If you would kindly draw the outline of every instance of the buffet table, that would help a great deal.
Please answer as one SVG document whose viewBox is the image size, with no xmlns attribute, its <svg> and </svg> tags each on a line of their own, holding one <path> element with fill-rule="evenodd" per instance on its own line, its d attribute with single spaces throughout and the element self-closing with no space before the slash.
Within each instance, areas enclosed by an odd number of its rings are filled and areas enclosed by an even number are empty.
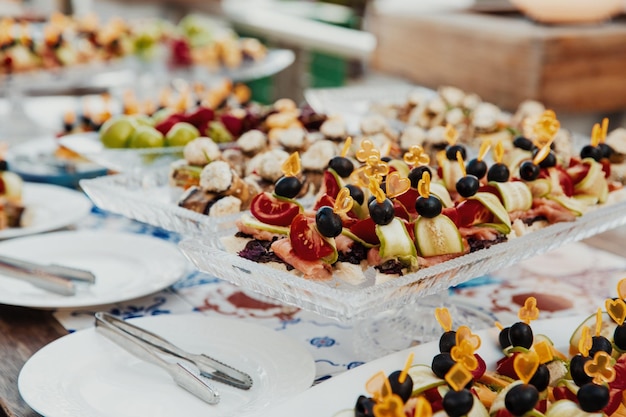
<svg viewBox="0 0 626 417">
<path fill-rule="evenodd" d="M 294 307 L 276 304 L 218 279 L 195 272 L 190 272 L 169 288 L 151 295 L 115 304 L 79 309 L 62 309 L 54 311 L 5 306 L 0 307 L 0 347 L 3 360 L 0 387 L 0 402 L 4 415 L 26 417 L 38 415 L 23 401 L 18 391 L 17 380 L 21 367 L 35 351 L 67 333 L 93 326 L 93 312 L 107 311 L 125 318 L 169 314 L 183 314 L 199 311 L 210 317 L 223 317 L 259 324 L 286 335 L 306 347 L 315 359 L 316 369 L 315 381 L 318 383 L 373 359 L 358 352 L 353 342 L 360 331 L 359 324 L 343 324 Z M 533 295 L 537 298 L 542 319 L 571 316 L 595 311 L 596 306 L 603 305 L 603 300 L 613 294 L 617 280 L 626 277 L 626 259 L 623 252 L 626 229 L 622 228 L 598 236 L 583 243 L 570 244 L 547 254 L 532 258 L 515 266 L 479 277 L 449 291 L 449 300 L 475 310 L 483 316 L 505 323 L 514 322 L 519 308 L 528 296 Z M 69 229 L 115 231 L 153 236 L 174 243 L 180 240 L 179 235 L 94 209 L 90 214 Z"/>
</svg>

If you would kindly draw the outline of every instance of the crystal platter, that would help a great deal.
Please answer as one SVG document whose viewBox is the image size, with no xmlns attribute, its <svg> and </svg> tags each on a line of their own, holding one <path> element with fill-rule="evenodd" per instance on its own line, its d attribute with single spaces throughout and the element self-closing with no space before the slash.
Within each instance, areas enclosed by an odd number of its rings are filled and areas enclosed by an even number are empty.
<svg viewBox="0 0 626 417">
<path fill-rule="evenodd" d="M 304 95 L 307 102 L 315 111 L 321 114 L 336 115 L 341 115 L 345 122 L 349 132 L 359 132 L 359 124 L 363 117 L 372 114 L 381 114 L 397 127 L 401 127 L 402 123 L 396 119 L 394 114 L 389 114 L 389 109 L 385 109 L 386 106 L 395 105 L 400 105 L 406 102 L 411 93 L 418 93 L 427 96 L 434 96 L 438 93 L 434 90 L 411 84 L 402 83 L 395 85 L 373 86 L 355 86 L 331 88 L 318 88 L 305 90 Z"/>
<path fill-rule="evenodd" d="M 106 148 L 100 140 L 97 132 L 86 132 L 67 135 L 59 139 L 59 143 L 63 146 L 81 156 L 101 166 L 116 172 L 138 172 L 147 169 L 154 169 L 166 167 L 176 160 L 182 158 L 183 154 L 183 147 L 128 148 Z"/>
<path fill-rule="evenodd" d="M 83 190 L 99 208 L 142 222 L 184 235 L 193 236 L 214 233 L 217 229 L 232 226 L 239 214 L 221 217 L 213 217 L 180 207 L 176 203 L 183 192 L 182 188 L 170 186 L 167 171 L 156 170 L 135 175 L 119 174 L 80 181 L 80 186 Z"/>
<path fill-rule="evenodd" d="M 216 276 L 276 300 L 343 321 L 361 320 L 383 312 L 400 308 L 408 304 L 416 303 L 420 298 L 440 292 L 471 279 L 556 248 L 570 242 L 581 240 L 610 229 L 626 224 L 626 189 L 612 195 L 612 199 L 620 201 L 598 207 L 572 222 L 558 223 L 496 245 L 418 271 L 384 283 L 375 283 L 372 268 L 366 274 L 367 280 L 359 285 L 352 285 L 336 278 L 324 282 L 305 279 L 240 257 L 224 250 L 221 238 L 236 233 L 234 228 L 201 237 L 188 237 L 178 245 L 200 271 Z"/>
</svg>

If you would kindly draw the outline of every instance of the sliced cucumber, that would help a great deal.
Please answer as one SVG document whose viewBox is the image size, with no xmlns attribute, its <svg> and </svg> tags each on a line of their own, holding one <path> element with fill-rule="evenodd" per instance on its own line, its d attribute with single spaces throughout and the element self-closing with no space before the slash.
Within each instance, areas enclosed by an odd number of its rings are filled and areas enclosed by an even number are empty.
<svg viewBox="0 0 626 417">
<path fill-rule="evenodd" d="M 505 182 L 495 182 L 493 181 L 488 184 L 497 188 L 502 198 L 503 204 L 507 212 L 511 212 L 520 210 L 527 211 L 532 207 L 532 202 L 533 196 L 529 187 L 523 181 Z"/>
<path fill-rule="evenodd" d="M 527 160 L 532 159 L 532 152 L 515 147 L 505 152 L 502 162 L 506 164 L 511 172 L 518 172 L 519 168 L 523 161 Z"/>
<path fill-rule="evenodd" d="M 449 193 L 445 186 L 443 184 L 435 182 L 430 182 L 430 193 L 434 195 L 441 201 L 444 208 L 453 207 L 454 203 L 453 203 Z"/>
<path fill-rule="evenodd" d="M 505 399 L 506 395 L 514 386 L 519 385 L 524 383 L 520 380 L 516 380 L 502 389 L 497 395 L 492 404 L 489 411 L 490 415 L 494 415 L 501 410 L 506 409 L 505 403 Z"/>
<path fill-rule="evenodd" d="M 579 195 L 574 195 L 573 198 L 585 205 L 589 207 L 598 204 L 599 201 L 597 196 L 590 195 L 584 194 L 577 194 Z"/>
<path fill-rule="evenodd" d="M 374 245 L 369 243 L 363 240 L 357 236 L 348 229 L 347 228 L 343 228 L 341 234 L 351 239 L 369 249 L 373 247 L 377 245 Z"/>
<path fill-rule="evenodd" d="M 575 194 L 582 194 L 591 195 L 597 197 L 599 203 L 604 203 L 608 196 L 608 184 L 601 164 L 590 158 L 585 158 L 582 162 L 587 164 L 591 167 L 584 179 L 574 186 Z"/>
<path fill-rule="evenodd" d="M 277 195 L 276 193 L 272 193 L 272 196 L 278 200 L 288 202 L 293 203 L 299 206 L 300 208 L 300 212 L 304 212 L 304 208 L 300 202 L 295 199 Z"/>
<path fill-rule="evenodd" d="M 240 218 L 240 220 L 245 226 L 282 235 L 289 235 L 289 227 L 270 225 L 259 221 L 255 219 L 251 216 L 247 214 L 243 214 Z"/>
<path fill-rule="evenodd" d="M 381 243 L 379 249 L 379 253 L 382 259 L 385 260 L 397 258 L 404 264 L 412 268 L 417 266 L 417 252 L 414 244 L 409 235 L 403 222 L 399 218 L 394 218 L 388 225 L 376 225 L 376 233 Z"/>
<path fill-rule="evenodd" d="M 489 413 L 485 406 L 475 394 L 474 396 L 474 400 L 473 405 L 472 407 L 467 415 L 467 417 L 489 417 Z"/>
<path fill-rule="evenodd" d="M 408 177 L 410 170 L 408 165 L 401 159 L 392 159 L 389 163 L 390 167 L 394 168 L 399 172 L 402 177 Z"/>
<path fill-rule="evenodd" d="M 572 334 L 569 341 L 569 346 L 570 354 L 574 355 L 579 353 L 578 346 L 579 341 L 582 335 L 582 330 L 584 326 L 588 326 L 595 335 L 596 317 L 595 313 L 588 316 L 575 330 Z M 612 342 L 614 332 L 617 325 L 606 312 L 602 312 L 602 326 L 600 331 L 600 335 L 605 337 Z"/>
<path fill-rule="evenodd" d="M 493 194 L 486 192 L 478 192 L 473 197 L 469 197 L 477 200 L 490 210 L 490 211 L 499 222 L 502 226 L 501 225 L 500 231 L 505 234 L 510 233 L 511 229 L 511 223 L 510 218 L 507 211 L 500 201 L 498 197 Z"/>
<path fill-rule="evenodd" d="M 441 162 L 442 178 L 444 184 L 447 190 L 450 191 L 456 192 L 456 183 L 463 175 L 460 167 L 457 161 L 451 161 L 444 157 L 443 157 Z"/>
<path fill-rule="evenodd" d="M 572 197 L 568 197 L 564 195 L 555 195 L 551 196 L 548 196 L 548 198 L 559 203 L 561 205 L 570 211 L 576 216 L 581 216 L 587 209 L 586 204 L 581 200 Z"/>
<path fill-rule="evenodd" d="M 328 238 L 320 234 L 321 237 L 329 244 L 334 248 L 333 253 L 325 257 L 321 258 L 322 261 L 328 264 L 334 264 L 338 259 L 338 252 L 336 247 L 336 243 L 334 238 Z M 315 228 L 317 228 L 316 225 Z"/>
<path fill-rule="evenodd" d="M 532 181 L 526 183 L 530 189 L 531 193 L 533 197 L 544 197 L 548 195 L 552 190 L 552 185 L 550 180 L 546 178 L 542 178 Z"/>
<path fill-rule="evenodd" d="M 355 201 L 353 201 L 352 212 L 356 214 L 357 218 L 362 220 L 363 219 L 369 216 L 369 211 L 365 209 Z"/>
<path fill-rule="evenodd" d="M 464 247 L 462 239 L 458 229 L 452 220 L 446 216 L 440 215 L 432 218 L 419 217 L 415 224 L 415 234 L 416 244 L 419 250 L 420 255 L 425 257 L 449 254 L 464 253 Z"/>
<path fill-rule="evenodd" d="M 511 227 L 503 223 L 482 223 L 480 224 L 476 224 L 476 227 L 485 227 L 494 229 L 499 232 L 506 235 L 510 233 L 511 229 Z"/>
<path fill-rule="evenodd" d="M 420 365 L 415 365 L 409 368 L 408 374 L 410 375 L 413 382 L 413 396 L 414 396 L 435 387 L 446 384 L 445 380 L 436 376 L 433 372 L 431 366 L 419 364 Z"/>
<path fill-rule="evenodd" d="M 545 417 L 602 417 L 604 413 L 589 413 L 582 410 L 578 404 L 572 401 L 568 400 L 560 400 L 550 404 L 550 405 L 545 414 Z"/>
</svg>

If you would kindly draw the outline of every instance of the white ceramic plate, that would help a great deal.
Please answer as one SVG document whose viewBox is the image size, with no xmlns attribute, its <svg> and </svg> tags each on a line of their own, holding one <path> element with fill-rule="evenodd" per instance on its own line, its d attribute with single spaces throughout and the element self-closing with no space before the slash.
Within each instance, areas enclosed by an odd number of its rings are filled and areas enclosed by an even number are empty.
<svg viewBox="0 0 626 417">
<path fill-rule="evenodd" d="M 382 371 L 388 374 L 403 367 L 410 352 L 414 352 L 414 364 L 425 364 L 430 365 L 434 356 L 439 353 L 438 341 L 394 353 L 348 371 L 327 381 L 323 382 L 273 409 L 268 415 L 275 417 L 317 417 L 321 416 L 332 417 L 342 410 L 353 408 L 359 395 L 367 395 L 365 388 L 366 381 L 377 372 Z M 567 355 L 570 335 L 587 316 L 582 316 L 536 321 L 531 323 L 534 334 L 545 334 L 552 340 L 556 348 Z M 492 328 L 487 330 L 475 332 L 481 337 L 482 343 L 478 352 L 486 362 L 488 369 L 494 369 L 496 361 L 504 356 L 498 344 L 498 336 L 499 330 Z"/>
<path fill-rule="evenodd" d="M 31 183 L 24 183 L 23 194 L 23 203 L 26 208 L 23 221 L 25 225 L 15 228 L 8 228 L 0 230 L 0 239 L 12 238 L 54 230 L 73 224 L 88 215 L 93 205 L 86 196 L 80 192 L 54 185 Z"/>
<path fill-rule="evenodd" d="M 131 299 L 154 293 L 176 282 L 185 272 L 189 271 L 189 264 L 174 244 L 151 236 L 119 232 L 98 231 L 73 231 L 57 232 L 11 240 L 0 243 L 0 254 L 45 264 L 52 263 L 80 268 L 92 271 L 96 276 L 96 283 L 92 285 L 80 284 L 77 288 L 77 294 L 72 296 L 63 296 L 40 289 L 20 280 L 0 275 L 0 303 L 5 304 L 41 308 L 71 308 L 102 305 Z"/>
<path fill-rule="evenodd" d="M 91 328 L 68 335 L 46 346 L 30 358 L 21 370 L 18 382 L 19 391 L 24 399 L 34 410 L 48 417 L 62 417 L 89 416 L 95 417 L 180 416 L 231 416 L 268 415 L 261 410 L 300 393 L 312 385 L 315 372 L 314 360 L 305 348 L 284 335 L 258 325 L 230 319 L 210 318 L 200 314 L 186 315 L 163 315 L 132 320 L 134 323 L 158 334 L 189 351 L 207 354 L 250 374 L 255 382 L 251 390 L 245 391 L 210 381 L 220 391 L 221 399 L 218 405 L 208 405 L 177 386 L 164 370 L 134 357 Z"/>
</svg>

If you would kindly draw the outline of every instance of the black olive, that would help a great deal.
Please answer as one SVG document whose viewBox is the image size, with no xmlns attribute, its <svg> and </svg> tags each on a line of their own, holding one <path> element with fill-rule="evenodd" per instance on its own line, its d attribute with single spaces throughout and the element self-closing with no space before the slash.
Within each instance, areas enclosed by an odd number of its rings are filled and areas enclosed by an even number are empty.
<svg viewBox="0 0 626 417">
<path fill-rule="evenodd" d="M 399 383 L 399 378 L 402 372 L 403 371 L 395 371 L 389 375 L 388 378 L 392 392 L 397 395 L 405 402 L 409 399 L 412 393 L 413 389 L 413 381 L 410 375 L 407 374 L 403 383 Z"/>
<path fill-rule="evenodd" d="M 534 147 L 534 146 L 533 142 L 529 139 L 523 136 L 519 136 L 514 139 L 513 144 L 516 147 L 524 150 L 531 151 Z"/>
<path fill-rule="evenodd" d="M 355 201 L 358 205 L 362 205 L 364 201 L 364 194 L 363 190 L 359 187 L 355 185 L 351 184 L 350 184 L 345 187 L 349 190 L 351 196 Z"/>
<path fill-rule="evenodd" d="M 487 171 L 488 167 L 486 163 L 483 160 L 473 159 L 467 163 L 466 168 L 466 174 L 473 175 L 480 179 L 484 177 Z"/>
<path fill-rule="evenodd" d="M 414 168 L 409 172 L 408 177 L 411 182 L 411 187 L 416 189 L 418 185 L 420 180 L 421 179 L 424 172 L 428 172 L 431 176 L 432 178 L 432 173 L 429 167 L 427 166 L 419 166 Z"/>
<path fill-rule="evenodd" d="M 466 415 L 473 407 L 474 398 L 471 392 L 467 389 L 463 389 L 459 391 L 449 390 L 444 396 L 442 403 L 443 408 L 450 417 L 458 417 Z"/>
<path fill-rule="evenodd" d="M 610 355 L 612 352 L 612 345 L 610 341 L 606 337 L 602 336 L 592 336 L 592 346 L 589 352 L 589 357 L 594 357 L 598 351 L 604 351 Z"/>
<path fill-rule="evenodd" d="M 526 181 L 533 181 L 538 178 L 540 172 L 540 168 L 531 161 L 527 160 L 522 163 L 519 170 L 520 178 Z"/>
<path fill-rule="evenodd" d="M 505 164 L 501 163 L 494 163 L 489 169 L 487 175 L 487 180 L 490 181 L 500 182 L 504 182 L 508 181 L 510 173 L 508 168 Z"/>
<path fill-rule="evenodd" d="M 520 346 L 529 349 L 532 345 L 534 337 L 531 327 L 527 324 L 523 322 L 517 322 L 510 327 L 509 334 L 509 339 L 512 346 Z"/>
<path fill-rule="evenodd" d="M 370 216 L 375 223 L 379 225 L 385 225 L 390 223 L 393 219 L 395 215 L 395 210 L 392 202 L 387 197 L 381 204 L 375 199 L 369 203 L 368 207 Z"/>
<path fill-rule="evenodd" d="M 504 349 L 512 345 L 510 341 L 509 336 L 510 327 L 505 327 L 507 328 L 502 329 L 499 334 L 499 342 L 502 349 Z"/>
<path fill-rule="evenodd" d="M 354 166 L 352 162 L 347 158 L 340 156 L 334 156 L 329 162 L 329 168 L 333 169 L 340 177 L 345 178 L 349 177 L 354 170 Z"/>
<path fill-rule="evenodd" d="M 373 408 L 376 403 L 372 398 L 367 397 L 360 395 L 357 400 L 355 407 L 355 417 L 373 417 L 374 413 Z"/>
<path fill-rule="evenodd" d="M 7 171 L 8 169 L 8 163 L 4 160 L 0 160 L 0 171 Z"/>
<path fill-rule="evenodd" d="M 557 162 L 556 156 L 553 151 L 550 151 L 546 158 L 539 163 L 540 168 L 547 168 L 551 167 L 556 166 Z M 538 148 L 533 151 L 533 159 L 539 150 Z"/>
<path fill-rule="evenodd" d="M 472 175 L 468 175 L 459 179 L 456 184 L 456 189 L 459 194 L 463 197 L 468 197 L 472 196 L 476 194 L 480 186 L 479 180 L 476 176 Z"/>
<path fill-rule="evenodd" d="M 578 386 L 582 386 L 592 381 L 592 377 L 589 376 L 584 370 L 584 366 L 587 361 L 592 359 L 588 356 L 583 356 L 579 354 L 572 357 L 570 361 L 570 372 L 572 379 Z"/>
<path fill-rule="evenodd" d="M 446 158 L 451 161 L 456 161 L 457 159 L 457 152 L 460 152 L 463 159 L 464 161 L 466 158 L 466 148 L 460 145 L 452 145 L 447 147 L 446 148 Z"/>
<path fill-rule="evenodd" d="M 505 408 L 515 416 L 521 416 L 534 408 L 538 401 L 539 397 L 539 392 L 533 385 L 525 384 L 519 384 L 510 389 L 505 396 Z"/>
<path fill-rule="evenodd" d="M 450 353 L 441 353 L 434 356 L 432 362 L 431 367 L 434 374 L 440 378 L 444 378 L 447 373 L 452 367 L 456 363 L 451 357 Z"/>
<path fill-rule="evenodd" d="M 439 341 L 439 348 L 440 352 L 445 353 L 449 353 L 456 344 L 456 331 L 447 331 L 442 334 Z"/>
<path fill-rule="evenodd" d="M 417 213 L 422 216 L 428 218 L 432 218 L 438 216 L 442 211 L 443 207 L 441 202 L 438 198 L 431 194 L 428 198 L 418 197 L 415 202 L 415 208 Z"/>
<path fill-rule="evenodd" d="M 580 157 L 584 159 L 585 158 L 591 158 L 599 162 L 602 158 L 602 151 L 600 148 L 590 145 L 586 145 L 581 149 L 580 153 Z"/>
<path fill-rule="evenodd" d="M 544 364 L 540 364 L 535 373 L 531 379 L 530 378 L 529 384 L 533 385 L 539 392 L 543 392 L 548 387 L 550 380 L 550 375 L 548 367 Z"/>
<path fill-rule="evenodd" d="M 588 383 L 582 386 L 581 386 L 577 393 L 577 396 L 581 409 L 587 412 L 592 413 L 600 411 L 608 404 L 610 397 L 610 393 L 608 387 L 592 383 Z"/>
<path fill-rule="evenodd" d="M 326 237 L 333 238 L 341 234 L 342 228 L 342 221 L 339 215 L 336 214 L 331 207 L 327 206 L 323 206 L 318 209 L 316 215 L 316 223 L 318 230 L 322 235 Z"/>
<path fill-rule="evenodd" d="M 297 177 L 291 176 L 283 176 L 276 182 L 274 192 L 278 196 L 289 198 L 293 198 L 297 196 L 301 190 L 302 186 L 301 181 Z"/>
<path fill-rule="evenodd" d="M 597 147 L 601 150 L 602 158 L 610 158 L 614 152 L 613 148 L 605 143 L 599 143 Z"/>
<path fill-rule="evenodd" d="M 622 323 L 622 325 L 617 326 L 614 331 L 613 340 L 617 348 L 623 351 L 626 350 L 626 325 Z"/>
</svg>

